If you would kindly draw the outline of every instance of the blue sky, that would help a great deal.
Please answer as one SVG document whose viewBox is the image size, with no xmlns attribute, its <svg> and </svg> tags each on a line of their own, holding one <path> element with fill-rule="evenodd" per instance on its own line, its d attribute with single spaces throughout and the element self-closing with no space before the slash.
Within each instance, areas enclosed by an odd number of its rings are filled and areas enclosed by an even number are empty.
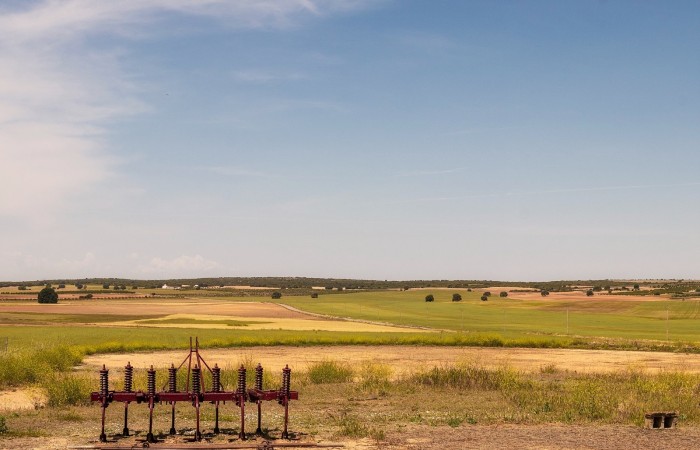
<svg viewBox="0 0 700 450">
<path fill-rule="evenodd" d="M 316 276 L 385 279 L 478 279 L 529 280 L 625 277 L 699 278 L 698 248 L 700 135 L 700 4 L 693 1 L 422 1 L 304 0 L 226 1 L 150 0 L 111 2 L 92 0 L 0 2 L 0 280 L 108 276 L 143 278 L 215 276 Z"/>
</svg>

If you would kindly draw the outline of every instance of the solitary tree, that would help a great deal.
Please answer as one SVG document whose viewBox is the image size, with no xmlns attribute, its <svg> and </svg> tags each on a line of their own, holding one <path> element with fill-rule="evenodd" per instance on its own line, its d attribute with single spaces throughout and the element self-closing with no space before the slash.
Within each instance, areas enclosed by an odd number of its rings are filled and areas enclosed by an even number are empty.
<svg viewBox="0 0 700 450">
<path fill-rule="evenodd" d="M 426 294 L 425 301 L 428 302 L 433 302 L 434 300 L 434 296 L 432 294 L 428 294 L 427 296 Z"/>
<path fill-rule="evenodd" d="M 104 283 L 102 286 L 103 289 L 109 289 L 110 287 L 111 286 L 107 283 Z"/>
<path fill-rule="evenodd" d="M 588 290 L 587 292 L 586 290 L 586 295 L 589 296 L 593 296 L 594 294 L 593 290 Z"/>
<path fill-rule="evenodd" d="M 274 299 L 280 299 L 282 298 L 282 294 L 279 292 L 273 292 L 271 298 Z"/>
<path fill-rule="evenodd" d="M 541 292 L 541 296 L 545 297 L 549 295 L 549 291 L 545 290 L 542 290 Z"/>
<path fill-rule="evenodd" d="M 45 287 L 39 292 L 38 297 L 38 303 L 58 303 L 58 295 L 52 287 Z"/>
<path fill-rule="evenodd" d="M 318 293 L 315 293 L 315 292 L 311 294 L 311 298 L 318 298 Z"/>
<path fill-rule="evenodd" d="M 483 293 L 483 295 L 489 297 L 491 296 L 491 292 L 489 291 L 487 291 Z"/>
<path fill-rule="evenodd" d="M 503 298 L 508 297 L 508 292 L 504 291 L 503 291 L 498 295 Z"/>
<path fill-rule="evenodd" d="M 452 301 L 454 302 L 458 302 L 462 300 L 461 294 L 457 293 L 454 293 L 452 297 Z"/>
<path fill-rule="evenodd" d="M 640 290 L 640 288 L 639 284 L 634 284 L 633 289 L 636 291 Z"/>
<path fill-rule="evenodd" d="M 488 301 L 488 296 L 484 295 L 482 295 L 481 300 L 482 301 Z"/>
</svg>

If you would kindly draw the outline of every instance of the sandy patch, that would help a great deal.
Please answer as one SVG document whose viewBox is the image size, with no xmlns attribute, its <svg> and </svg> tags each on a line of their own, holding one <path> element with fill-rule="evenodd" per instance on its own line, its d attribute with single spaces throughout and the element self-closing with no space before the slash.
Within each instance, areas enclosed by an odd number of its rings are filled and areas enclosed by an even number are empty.
<svg viewBox="0 0 700 450">
<path fill-rule="evenodd" d="M 45 406 L 46 402 L 46 397 L 43 391 L 35 388 L 21 388 L 7 391 L 0 391 L 0 411 L 34 410 Z"/>
<path fill-rule="evenodd" d="M 544 367 L 554 367 L 558 369 L 586 373 L 613 372 L 630 369 L 652 372 L 680 370 L 700 374 L 700 355 L 691 354 L 590 350 L 548 349 L 447 347 L 433 346 L 326 346 L 292 347 L 275 346 L 271 347 L 252 347 L 241 349 L 202 349 L 201 354 L 208 362 L 235 367 L 238 362 L 250 359 L 255 363 L 259 362 L 268 370 L 279 371 L 286 363 L 296 370 L 304 370 L 308 364 L 330 359 L 359 364 L 366 361 L 383 363 L 392 367 L 396 375 L 422 370 L 429 367 L 470 362 L 487 367 L 496 367 L 507 365 L 521 370 L 537 372 Z M 181 361 L 187 354 L 186 350 L 123 354 L 106 354 L 89 356 L 84 361 L 92 371 L 104 364 L 112 368 L 123 367 L 128 360 L 136 367 L 144 368 L 149 366 L 164 367 Z"/>
</svg>

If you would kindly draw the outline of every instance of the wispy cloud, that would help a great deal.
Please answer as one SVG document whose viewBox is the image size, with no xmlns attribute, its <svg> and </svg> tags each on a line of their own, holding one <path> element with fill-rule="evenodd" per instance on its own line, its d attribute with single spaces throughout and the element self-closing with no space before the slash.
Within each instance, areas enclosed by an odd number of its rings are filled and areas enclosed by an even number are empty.
<svg viewBox="0 0 700 450">
<path fill-rule="evenodd" d="M 249 169 L 244 167 L 228 166 L 213 166 L 209 167 L 204 167 L 201 169 L 209 172 L 224 176 L 230 176 L 253 177 L 266 177 L 271 175 L 267 173 L 260 171 Z"/>
<path fill-rule="evenodd" d="M 396 42 L 403 46 L 422 51 L 437 52 L 445 51 L 455 47 L 455 43 L 445 36 L 433 33 L 420 32 L 415 31 L 401 33 L 393 37 Z"/>
<path fill-rule="evenodd" d="M 246 70 L 238 70 L 233 72 L 234 79 L 240 82 L 258 84 L 263 84 L 279 82 L 304 80 L 309 78 L 307 75 L 299 72 L 278 72 L 270 70 L 252 69 L 248 69 Z"/>
<path fill-rule="evenodd" d="M 461 172 L 467 169 L 460 167 L 455 168 L 441 169 L 425 170 L 421 170 L 404 172 L 396 174 L 395 176 L 400 177 L 415 177 L 424 176 L 443 175 Z"/>
<path fill-rule="evenodd" d="M 630 185 L 608 186 L 595 186 L 575 188 L 558 188 L 538 190 L 516 190 L 500 192 L 492 192 L 468 194 L 457 196 L 431 197 L 413 199 L 408 202 L 423 202 L 446 201 L 451 201 L 475 198 L 505 197 L 514 196 L 524 196 L 556 194 L 615 191 L 670 188 L 695 187 L 700 186 L 700 181 L 696 182 L 679 183 L 663 184 L 646 184 Z"/>
<path fill-rule="evenodd" d="M 152 26 L 174 15 L 200 16 L 230 28 L 280 28 L 292 26 L 305 19 L 368 7 L 373 3 L 368 0 L 341 0 L 332 2 L 309 0 L 125 0 L 116 2 L 97 0 L 41 0 L 34 2 L 21 2 L 0 9 L 0 149 L 0 216 L 33 217 L 38 205 L 58 210 L 77 193 L 86 192 L 116 171 L 115 158 L 105 152 L 106 131 L 114 120 L 143 113 L 149 109 L 139 98 L 142 90 L 125 67 L 124 61 L 129 55 L 127 51 L 117 48 L 96 48 L 92 37 L 106 34 L 130 40 L 146 38 L 164 28 Z M 247 73 L 248 80 L 271 80 L 284 75 Z M 295 107 L 328 107 L 313 104 Z"/>
</svg>

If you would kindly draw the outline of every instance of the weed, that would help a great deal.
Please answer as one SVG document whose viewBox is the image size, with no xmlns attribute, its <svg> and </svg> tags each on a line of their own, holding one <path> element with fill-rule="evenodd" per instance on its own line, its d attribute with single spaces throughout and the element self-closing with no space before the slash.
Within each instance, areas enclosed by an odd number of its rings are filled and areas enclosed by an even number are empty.
<svg viewBox="0 0 700 450">
<path fill-rule="evenodd" d="M 49 406 L 54 406 L 85 405 L 90 403 L 90 393 L 93 387 L 93 380 L 89 374 L 67 373 L 69 374 L 56 374 L 45 379 L 43 385 L 47 393 L 47 402 Z"/>
<path fill-rule="evenodd" d="M 346 364 L 330 360 L 325 360 L 317 363 L 310 364 L 307 369 L 307 374 L 309 381 L 313 384 L 342 383 L 347 382 L 352 380 L 354 373 L 352 369 Z"/>
<path fill-rule="evenodd" d="M 383 396 L 386 395 L 391 385 L 390 380 L 392 373 L 392 368 L 385 364 L 366 362 L 362 364 L 359 373 L 359 387 L 362 392 L 366 394 Z"/>
</svg>

